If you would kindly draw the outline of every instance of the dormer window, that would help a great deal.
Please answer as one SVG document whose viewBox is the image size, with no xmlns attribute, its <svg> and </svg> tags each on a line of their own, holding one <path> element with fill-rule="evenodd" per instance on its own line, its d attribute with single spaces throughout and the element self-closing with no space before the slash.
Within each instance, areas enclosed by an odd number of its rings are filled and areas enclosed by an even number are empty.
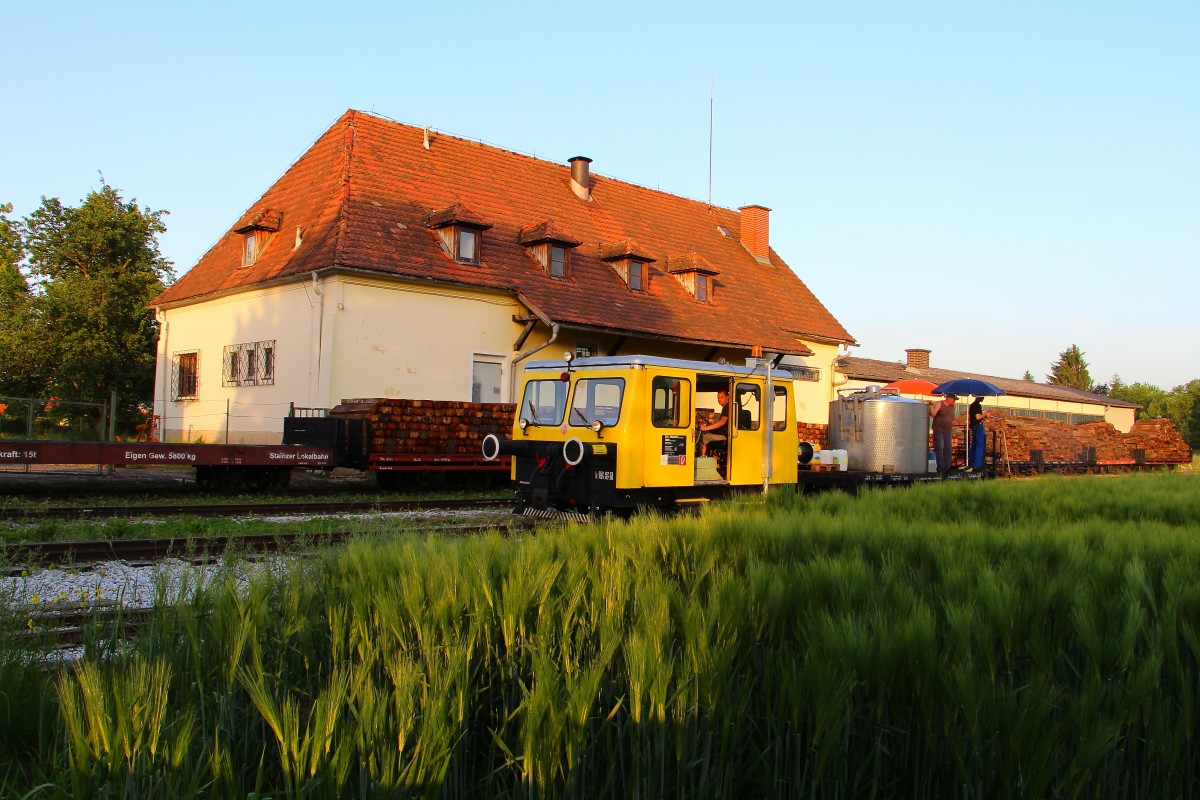
<svg viewBox="0 0 1200 800">
<path fill-rule="evenodd" d="M 628 267 L 628 284 L 630 289 L 636 291 L 645 291 L 647 282 L 646 269 L 646 263 L 638 260 L 630 260 Z"/>
<path fill-rule="evenodd" d="M 560 245 L 553 244 L 549 246 L 549 264 L 548 269 L 551 277 L 561 278 L 566 277 L 568 252 L 566 248 Z"/>
<path fill-rule="evenodd" d="M 455 240 L 456 244 L 454 255 L 456 261 L 463 263 L 478 264 L 479 241 L 480 235 L 478 230 L 467 228 L 460 228 L 455 231 Z"/>
<path fill-rule="evenodd" d="M 521 230 L 518 237 L 519 242 L 526 247 L 531 256 L 538 262 L 550 277 L 561 279 L 570 278 L 571 251 L 581 243 L 567 234 L 551 219 L 541 223 Z"/>
<path fill-rule="evenodd" d="M 241 266 L 246 267 L 255 264 L 266 247 L 274 233 L 280 229 L 282 217 L 282 212 L 270 209 L 257 209 L 250 212 L 235 226 L 234 232 L 243 235 L 242 258 Z"/>
<path fill-rule="evenodd" d="M 713 291 L 713 276 L 720 273 L 707 260 L 693 252 L 681 255 L 668 256 L 666 268 L 668 273 L 673 274 L 680 283 L 694 296 L 697 301 L 706 303 L 711 302 Z"/>
<path fill-rule="evenodd" d="M 656 260 L 646 250 L 631 240 L 624 240 L 619 242 L 601 246 L 601 260 L 605 261 L 624 281 L 631 291 L 648 292 L 649 282 L 648 264 Z"/>
<path fill-rule="evenodd" d="M 482 263 L 482 233 L 492 225 L 461 204 L 455 204 L 447 208 L 431 214 L 427 221 L 427 226 L 436 232 L 445 251 L 458 263 L 478 265 Z"/>
</svg>

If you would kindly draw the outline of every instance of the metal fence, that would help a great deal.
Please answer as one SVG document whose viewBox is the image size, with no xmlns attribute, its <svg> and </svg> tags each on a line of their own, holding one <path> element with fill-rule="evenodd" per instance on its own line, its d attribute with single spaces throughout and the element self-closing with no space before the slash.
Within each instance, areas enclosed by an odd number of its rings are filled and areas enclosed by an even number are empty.
<svg viewBox="0 0 1200 800">
<path fill-rule="evenodd" d="M 70 401 L 53 398 L 28 398 L 0 396 L 0 439 L 48 440 L 53 441 L 103 441 L 109 438 L 111 419 L 109 405 L 103 403 Z"/>
</svg>

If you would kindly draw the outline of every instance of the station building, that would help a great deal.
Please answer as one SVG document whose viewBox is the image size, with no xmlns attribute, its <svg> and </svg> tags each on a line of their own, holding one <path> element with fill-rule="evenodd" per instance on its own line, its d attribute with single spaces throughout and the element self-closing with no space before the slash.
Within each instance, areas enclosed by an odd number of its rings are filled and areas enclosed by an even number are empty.
<svg viewBox="0 0 1200 800">
<path fill-rule="evenodd" d="M 166 441 L 276 442 L 291 405 L 326 409 L 346 399 L 380 397 L 513 403 L 524 362 L 563 355 L 646 355 L 742 363 L 756 351 L 779 356 L 802 380 L 796 393 L 800 419 L 825 422 L 837 358 L 857 342 L 770 245 L 770 210 L 760 204 L 726 209 L 604 176 L 583 156 L 560 164 L 354 110 L 344 113 L 265 193 L 238 217 L 197 264 L 152 302 L 160 327 L 154 407 Z"/>
</svg>

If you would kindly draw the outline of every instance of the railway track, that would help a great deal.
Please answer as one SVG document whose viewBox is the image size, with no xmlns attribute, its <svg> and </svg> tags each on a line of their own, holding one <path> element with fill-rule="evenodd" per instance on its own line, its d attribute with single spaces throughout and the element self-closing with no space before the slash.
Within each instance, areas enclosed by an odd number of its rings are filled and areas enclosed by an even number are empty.
<svg viewBox="0 0 1200 800">
<path fill-rule="evenodd" d="M 75 541 L 28 542 L 6 544 L 0 552 L 4 565 L 0 569 L 0 575 L 17 576 L 37 567 L 67 566 L 76 570 L 86 570 L 104 562 L 119 561 L 134 565 L 144 565 L 171 558 L 198 563 L 216 561 L 230 551 L 248 555 L 263 555 L 282 551 L 295 552 L 339 543 L 363 534 L 346 532 L 316 533 L 276 533 L 221 536 Z M 525 518 L 516 518 L 488 524 L 441 524 L 419 525 L 405 531 L 414 534 L 435 533 L 470 536 L 494 530 L 505 535 L 531 529 L 535 523 Z"/>
<path fill-rule="evenodd" d="M 304 515 L 328 515 L 366 513 L 482 509 L 502 508 L 514 504 L 512 499 L 424 500 L 376 500 L 366 501 L 324 502 L 277 502 L 127 505 L 89 505 L 46 507 L 42 508 L 26 506 L 22 507 L 0 508 L 0 521 L 35 522 L 52 519 L 100 519 L 187 516 L 220 517 Z"/>
<path fill-rule="evenodd" d="M 128 608 L 109 603 L 93 606 L 34 612 L 24 616 L 25 624 L 14 634 L 27 643 L 45 652 L 61 651 L 83 645 L 88 634 L 107 634 L 115 638 L 125 638 L 134 634 L 159 611 L 153 608 Z"/>
<path fill-rule="evenodd" d="M 360 535 L 356 533 L 296 534 L 276 534 L 137 540 L 25 543 L 5 546 L 2 553 L 6 564 L 0 571 L 21 582 L 42 574 L 37 567 L 69 566 L 61 575 L 81 578 L 95 568 L 103 573 L 112 569 L 112 562 L 120 562 L 125 566 L 117 572 L 127 577 L 132 573 L 146 574 L 142 567 L 156 568 L 165 558 L 200 566 L 232 553 L 252 561 L 281 551 L 293 557 L 312 553 L 315 548 L 335 544 Z M 67 663 L 78 656 L 79 648 L 91 638 L 122 640 L 134 635 L 140 626 L 152 619 L 157 610 L 142 603 L 160 601 L 143 598 L 128 605 L 107 599 L 124 595 L 121 590 L 70 589 L 59 592 L 60 585 L 54 578 L 59 596 L 47 603 L 33 595 L 33 605 L 3 615 L 8 632 L 45 656 L 47 665 Z M 476 535 L 496 531 L 505 536 L 530 530 L 537 524 L 534 520 L 516 517 L 488 524 L 428 524 L 406 529 L 406 534 Z M 177 563 L 167 567 L 168 573 L 175 574 L 187 568 Z M 72 604 L 68 598 L 86 597 Z"/>
</svg>

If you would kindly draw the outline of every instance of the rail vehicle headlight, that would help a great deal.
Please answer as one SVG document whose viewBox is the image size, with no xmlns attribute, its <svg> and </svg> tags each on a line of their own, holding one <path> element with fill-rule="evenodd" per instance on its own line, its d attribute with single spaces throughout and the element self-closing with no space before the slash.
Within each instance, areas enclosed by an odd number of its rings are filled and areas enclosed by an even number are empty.
<svg viewBox="0 0 1200 800">
<path fill-rule="evenodd" d="M 591 424 L 591 428 L 597 435 L 599 438 L 602 434 L 602 430 L 605 428 L 603 421 L 597 419 Z"/>
<path fill-rule="evenodd" d="M 563 355 L 563 359 L 568 365 L 574 360 L 575 356 L 573 352 L 569 351 L 565 351 Z"/>
<path fill-rule="evenodd" d="M 576 437 L 572 437 L 564 442 L 562 450 L 564 460 L 566 464 L 572 467 L 579 465 L 583 460 L 586 453 L 586 449 L 583 443 Z"/>
<path fill-rule="evenodd" d="M 518 425 L 521 431 L 527 435 L 528 435 L 527 430 L 529 423 L 528 419 L 521 417 L 518 422 Z"/>
</svg>

